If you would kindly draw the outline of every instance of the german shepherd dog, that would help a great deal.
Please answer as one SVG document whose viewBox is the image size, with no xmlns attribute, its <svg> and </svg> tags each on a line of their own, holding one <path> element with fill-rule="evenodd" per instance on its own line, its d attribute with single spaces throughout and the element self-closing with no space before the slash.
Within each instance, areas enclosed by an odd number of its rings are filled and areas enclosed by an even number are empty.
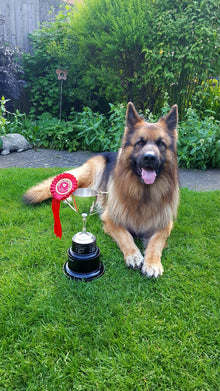
<svg viewBox="0 0 220 391">
<path fill-rule="evenodd" d="M 142 273 L 150 277 L 157 277 L 163 273 L 163 267 L 161 263 L 162 251 L 166 244 L 166 240 L 170 235 L 173 224 L 173 219 L 176 215 L 179 201 L 179 187 L 177 163 L 177 126 L 178 114 L 177 105 L 173 106 L 168 114 L 155 123 L 148 123 L 137 112 L 132 102 L 127 105 L 126 120 L 126 125 L 121 147 L 118 153 L 110 152 L 100 154 L 91 158 L 81 166 L 66 172 L 73 174 L 78 182 L 78 187 L 89 187 L 98 191 L 98 204 L 102 211 L 101 218 L 103 222 L 104 231 L 116 241 L 123 254 L 127 266 L 133 268 L 140 268 Z M 24 195 L 24 201 L 29 204 L 39 203 L 51 197 L 50 184 L 54 178 L 50 178 L 29 189 Z M 134 237 L 144 239 L 146 249 L 144 257 L 134 242 Z M 104 192 L 108 192 L 108 198 L 102 196 Z"/>
</svg>

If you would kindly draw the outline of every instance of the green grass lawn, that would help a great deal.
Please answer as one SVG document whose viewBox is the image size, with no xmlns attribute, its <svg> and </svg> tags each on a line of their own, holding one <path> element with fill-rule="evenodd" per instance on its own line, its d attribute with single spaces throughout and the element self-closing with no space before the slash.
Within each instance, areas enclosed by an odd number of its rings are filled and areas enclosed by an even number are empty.
<svg viewBox="0 0 220 391">
<path fill-rule="evenodd" d="M 32 185 L 51 175 L 59 173 L 62 169 L 0 169 L 0 175 L 0 337 L 0 390 L 72 391 L 141 390 L 157 391 L 186 390 L 215 391 L 219 389 L 218 365 L 218 340 L 219 327 L 218 306 L 219 292 L 218 288 L 220 248 L 219 237 L 219 220 L 220 192 L 199 193 L 182 189 L 178 218 L 163 254 L 164 275 L 158 279 L 149 279 L 136 270 L 131 270 L 126 267 L 121 253 L 116 244 L 101 230 L 101 223 L 97 214 L 88 219 L 88 229 L 96 235 L 106 272 L 100 279 L 89 282 L 74 282 L 65 277 L 61 269 L 67 258 L 66 250 L 70 247 L 72 235 L 81 229 L 81 218 L 62 203 L 60 214 L 63 231 L 63 239 L 56 238 L 53 232 L 53 218 L 50 201 L 36 206 L 27 206 L 22 203 L 22 194 Z"/>
</svg>

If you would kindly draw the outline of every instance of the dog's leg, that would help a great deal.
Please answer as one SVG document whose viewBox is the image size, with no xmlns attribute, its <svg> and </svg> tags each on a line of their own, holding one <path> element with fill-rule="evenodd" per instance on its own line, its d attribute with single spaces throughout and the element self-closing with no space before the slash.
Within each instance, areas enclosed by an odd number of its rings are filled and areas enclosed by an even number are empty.
<svg viewBox="0 0 220 391">
<path fill-rule="evenodd" d="M 131 268 L 136 268 L 134 267 L 140 268 L 142 265 L 143 261 L 143 257 L 140 251 L 135 244 L 132 235 L 126 230 L 119 226 L 116 226 L 109 216 L 107 211 L 106 209 L 102 216 L 102 220 L 104 224 L 104 231 L 112 237 L 117 243 L 124 256 L 125 261 L 127 266 Z"/>
<path fill-rule="evenodd" d="M 149 277 L 158 277 L 158 276 L 163 274 L 163 267 L 161 263 L 162 250 L 166 245 L 166 241 L 170 234 L 173 226 L 173 222 L 171 221 L 165 228 L 158 231 L 151 237 L 148 243 L 148 245 L 145 252 L 144 262 L 141 270 L 143 274 L 145 274 Z"/>
</svg>

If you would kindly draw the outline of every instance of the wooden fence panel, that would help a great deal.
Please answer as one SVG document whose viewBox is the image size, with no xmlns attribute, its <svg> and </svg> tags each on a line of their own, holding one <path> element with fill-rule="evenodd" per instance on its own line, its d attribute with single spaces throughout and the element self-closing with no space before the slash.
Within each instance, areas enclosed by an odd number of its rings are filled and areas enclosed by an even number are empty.
<svg viewBox="0 0 220 391">
<path fill-rule="evenodd" d="M 42 23 L 48 20 L 54 19 L 55 15 L 58 11 L 60 6 L 64 4 L 62 0 L 0 0 L 0 39 L 9 42 L 12 46 L 17 47 L 25 51 L 30 51 L 30 44 L 28 34 L 38 29 Z M 54 11 L 48 16 L 52 6 Z"/>
</svg>

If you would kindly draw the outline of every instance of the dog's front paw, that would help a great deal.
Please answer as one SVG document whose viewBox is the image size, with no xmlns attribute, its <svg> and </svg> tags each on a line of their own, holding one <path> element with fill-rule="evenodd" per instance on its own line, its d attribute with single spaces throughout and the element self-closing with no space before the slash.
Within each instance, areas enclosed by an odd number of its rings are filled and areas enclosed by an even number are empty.
<svg viewBox="0 0 220 391">
<path fill-rule="evenodd" d="M 163 274 L 163 267 L 161 263 L 162 262 L 155 263 L 151 263 L 145 262 L 143 265 L 141 270 L 142 274 L 147 275 L 149 277 L 153 277 L 157 278 L 159 276 Z"/>
<path fill-rule="evenodd" d="M 141 267 L 143 263 L 143 257 L 140 251 L 139 250 L 132 254 L 128 255 L 125 260 L 126 261 L 126 265 L 131 268 L 141 268 Z"/>
</svg>

